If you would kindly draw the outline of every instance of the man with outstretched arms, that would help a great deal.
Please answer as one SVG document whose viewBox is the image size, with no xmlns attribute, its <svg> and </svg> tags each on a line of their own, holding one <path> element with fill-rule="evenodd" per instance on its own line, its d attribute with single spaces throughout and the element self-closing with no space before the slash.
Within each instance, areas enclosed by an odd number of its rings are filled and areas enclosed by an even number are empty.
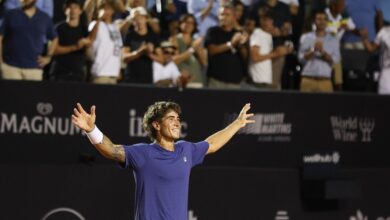
<svg viewBox="0 0 390 220">
<path fill-rule="evenodd" d="M 160 101 L 155 103 L 148 108 L 144 115 L 143 122 L 143 127 L 153 142 L 149 144 L 143 143 L 131 145 L 119 145 L 115 144 L 99 130 L 95 124 L 96 116 L 96 107 L 92 106 L 89 113 L 84 110 L 82 106 L 78 102 L 71 120 L 76 126 L 85 131 L 90 141 L 104 157 L 117 161 L 124 167 L 133 169 L 136 183 L 135 214 L 135 220 L 184 220 L 188 219 L 187 215 L 188 207 L 188 193 L 189 179 L 191 168 L 201 163 L 206 154 L 214 153 L 226 144 L 239 129 L 255 121 L 248 119 L 254 114 L 249 114 L 250 105 L 249 103 L 244 106 L 236 120 L 235 120 L 225 128 L 213 134 L 204 141 L 194 143 L 182 140 L 176 142 L 179 138 L 181 127 L 180 116 L 181 110 L 179 105 L 173 102 Z"/>
</svg>

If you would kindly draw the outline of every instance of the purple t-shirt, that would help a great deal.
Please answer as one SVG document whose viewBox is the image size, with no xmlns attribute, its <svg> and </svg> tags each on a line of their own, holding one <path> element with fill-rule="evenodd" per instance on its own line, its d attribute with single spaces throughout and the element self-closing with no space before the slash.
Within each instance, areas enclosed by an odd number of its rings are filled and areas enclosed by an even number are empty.
<svg viewBox="0 0 390 220">
<path fill-rule="evenodd" d="M 125 153 L 126 157 L 125 166 L 133 169 L 136 184 L 135 207 L 135 220 L 184 220 L 188 219 L 187 215 L 188 209 L 188 194 L 189 180 L 191 168 L 196 165 L 201 164 L 208 149 L 209 145 L 206 141 L 195 143 L 184 141 L 179 141 L 174 144 L 175 151 L 171 152 L 154 143 L 150 144 L 137 144 L 129 146 L 125 146 Z"/>
</svg>

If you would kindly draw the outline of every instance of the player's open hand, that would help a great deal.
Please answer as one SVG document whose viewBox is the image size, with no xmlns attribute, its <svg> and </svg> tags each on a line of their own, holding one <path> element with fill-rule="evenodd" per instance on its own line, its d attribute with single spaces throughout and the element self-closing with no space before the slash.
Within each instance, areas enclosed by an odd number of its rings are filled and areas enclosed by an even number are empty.
<svg viewBox="0 0 390 220">
<path fill-rule="evenodd" d="M 247 103 L 242 109 L 237 119 L 237 121 L 241 127 L 245 127 L 247 123 L 253 123 L 256 121 L 254 120 L 250 120 L 248 119 L 254 115 L 253 113 L 248 113 L 249 109 L 251 108 L 250 103 Z"/>
<path fill-rule="evenodd" d="M 76 108 L 73 109 L 74 113 L 72 115 L 72 123 L 78 127 L 86 132 L 91 132 L 94 128 L 95 124 L 96 116 L 95 112 L 96 108 L 95 106 L 92 106 L 90 112 L 91 110 L 90 114 L 86 112 L 83 108 L 80 103 L 77 103 L 77 104 Z"/>
</svg>

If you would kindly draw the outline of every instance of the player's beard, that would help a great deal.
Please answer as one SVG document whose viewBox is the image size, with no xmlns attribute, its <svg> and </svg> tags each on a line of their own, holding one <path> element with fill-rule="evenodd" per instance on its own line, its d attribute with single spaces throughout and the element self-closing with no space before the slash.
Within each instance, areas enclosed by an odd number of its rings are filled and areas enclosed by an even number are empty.
<svg viewBox="0 0 390 220">
<path fill-rule="evenodd" d="M 25 10 L 31 9 L 31 8 L 35 7 L 36 1 L 36 0 L 32 1 L 31 3 L 22 5 L 22 9 Z"/>
</svg>

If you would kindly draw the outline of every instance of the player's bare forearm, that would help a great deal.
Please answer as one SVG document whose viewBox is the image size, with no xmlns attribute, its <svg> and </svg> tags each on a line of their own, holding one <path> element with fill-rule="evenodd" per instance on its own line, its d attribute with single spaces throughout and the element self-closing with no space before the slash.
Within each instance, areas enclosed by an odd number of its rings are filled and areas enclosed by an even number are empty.
<svg viewBox="0 0 390 220">
<path fill-rule="evenodd" d="M 244 127 L 249 123 L 253 123 L 256 121 L 248 119 L 254 115 L 253 113 L 248 113 L 248 111 L 251 107 L 250 108 L 250 103 L 247 103 L 242 109 L 236 120 L 234 121 L 225 128 L 222 130 L 217 132 L 206 139 L 206 140 L 209 144 L 209 148 L 207 152 L 207 154 L 216 152 L 217 151 L 222 147 L 237 133 L 239 129 Z"/>
<path fill-rule="evenodd" d="M 105 157 L 119 162 L 125 162 L 125 154 L 123 145 L 117 145 L 113 143 L 112 142 L 107 136 L 104 136 L 102 142 L 102 143 L 94 145 L 99 152 Z"/>
<path fill-rule="evenodd" d="M 224 146 L 237 132 L 241 127 L 240 123 L 236 120 L 235 120 L 225 128 L 215 133 L 206 139 L 206 140 L 209 144 L 209 148 L 207 152 L 207 154 L 214 153 Z"/>
</svg>

